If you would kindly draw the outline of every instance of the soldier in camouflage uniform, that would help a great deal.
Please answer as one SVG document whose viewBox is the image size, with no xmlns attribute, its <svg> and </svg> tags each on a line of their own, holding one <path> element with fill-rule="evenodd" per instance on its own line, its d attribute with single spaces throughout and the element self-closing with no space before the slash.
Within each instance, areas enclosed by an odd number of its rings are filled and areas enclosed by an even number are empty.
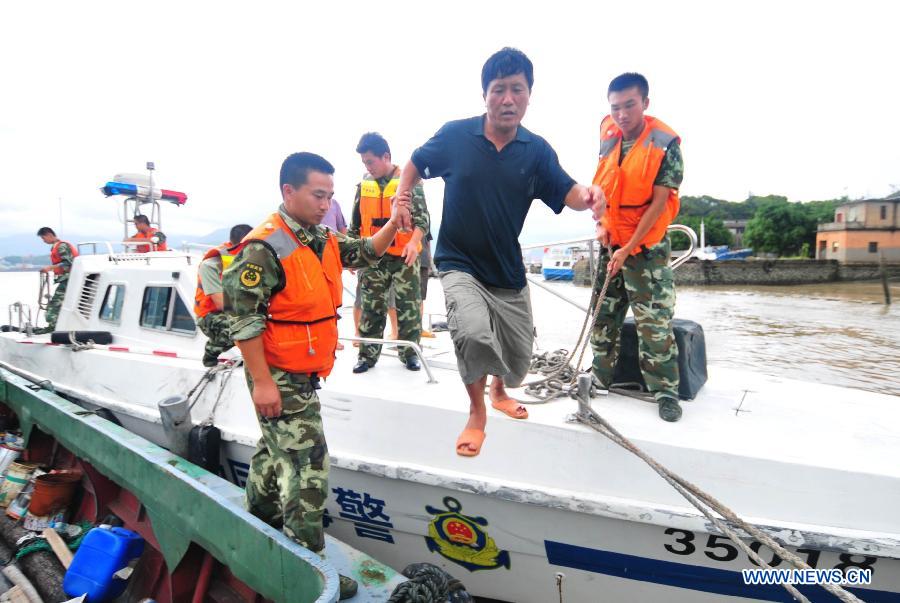
<svg viewBox="0 0 900 603">
<path fill-rule="evenodd" d="M 648 389 L 657 400 L 660 417 L 667 421 L 678 421 L 682 413 L 678 400 L 677 350 L 672 329 L 675 300 L 673 273 L 669 265 L 671 246 L 665 230 L 678 213 L 678 189 L 683 179 L 683 162 L 677 135 L 662 122 L 643 113 L 649 104 L 647 80 L 638 74 L 628 73 L 615 78 L 609 85 L 610 114 L 601 127 L 601 156 L 595 180 L 604 190 L 609 203 L 608 213 L 598 228 L 598 238 L 604 245 L 594 291 L 597 296 L 609 272 L 612 276 L 591 335 L 591 345 L 594 353 L 593 372 L 603 387 L 610 387 L 619 351 L 620 329 L 630 305 L 635 317 L 639 346 L 640 367 Z"/>
<path fill-rule="evenodd" d="M 48 227 L 42 227 L 36 234 L 46 243 L 52 245 L 51 258 L 52 264 L 41 268 L 42 273 L 54 273 L 54 282 L 56 286 L 54 293 L 48 305 L 45 313 L 46 327 L 33 330 L 39 334 L 53 332 L 55 328 L 62 303 L 64 299 L 73 260 L 77 253 L 69 242 L 60 240 L 52 229 Z"/>
<path fill-rule="evenodd" d="M 423 240 L 429 229 L 429 218 L 422 186 L 418 184 L 412 189 L 412 216 L 414 227 L 411 235 L 400 234 L 378 264 L 365 270 L 360 277 L 362 313 L 359 325 L 360 337 L 383 338 L 388 308 L 388 295 L 392 288 L 398 321 L 399 339 L 419 343 L 421 334 L 421 293 L 419 256 Z M 368 172 L 357 188 L 350 228 L 347 233 L 351 236 L 368 236 L 377 230 L 387 211 L 382 207 L 393 194 L 399 181 L 400 168 L 391 162 L 391 154 L 387 141 L 378 133 L 367 133 L 362 136 L 356 150 Z M 381 345 L 361 343 L 358 361 L 353 370 L 356 374 L 364 372 L 376 364 L 381 352 Z M 420 370 L 418 358 L 412 348 L 400 346 L 399 357 L 409 370 Z"/>
<path fill-rule="evenodd" d="M 231 318 L 231 337 L 242 351 L 246 375 L 262 434 L 252 458 L 246 488 L 247 505 L 250 512 L 316 553 L 324 552 L 323 517 L 328 491 L 329 456 L 322 426 L 318 396 L 319 376 L 326 376 L 333 365 L 336 343 L 335 316 L 308 322 L 282 321 L 275 309 L 294 305 L 277 300 L 302 298 L 311 303 L 323 302 L 333 309 L 334 289 L 340 291 L 340 267 L 364 267 L 376 263 L 396 235 L 397 212 L 408 206 L 408 197 L 397 201 L 388 223 L 372 238 L 359 239 L 328 231 L 319 225 L 327 210 L 333 193 L 333 166 L 321 157 L 310 153 L 297 153 L 287 158 L 280 169 L 283 203 L 276 214 L 248 235 L 230 267 L 223 272 L 225 311 Z M 301 332 L 326 334 L 322 338 L 310 335 L 300 350 L 283 351 L 279 330 L 296 325 Z M 341 600 L 354 595 L 357 587 L 352 579 L 341 576 Z M 317 262 L 323 267 L 316 272 L 305 267 L 302 272 L 291 263 L 298 256 L 305 262 Z M 322 367 L 306 372 L 278 366 L 280 362 Z M 278 236 L 258 237 L 274 228 Z M 329 283 L 309 291 L 310 283 Z M 336 246 L 340 264 L 334 257 Z"/>
<path fill-rule="evenodd" d="M 233 347 L 230 331 L 230 321 L 227 315 L 223 312 L 224 304 L 222 289 L 222 273 L 234 260 L 233 251 L 243 238 L 252 228 L 244 223 L 231 228 L 228 241 L 206 252 L 198 268 L 198 284 L 195 296 L 195 305 L 194 309 L 198 327 L 207 337 L 202 364 L 207 367 L 217 366 L 219 355 Z"/>
</svg>

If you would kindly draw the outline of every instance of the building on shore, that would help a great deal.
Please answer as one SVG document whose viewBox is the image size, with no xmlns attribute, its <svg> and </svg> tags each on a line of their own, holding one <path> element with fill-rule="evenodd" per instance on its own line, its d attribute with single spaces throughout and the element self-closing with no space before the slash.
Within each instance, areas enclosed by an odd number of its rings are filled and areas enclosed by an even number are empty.
<svg viewBox="0 0 900 603">
<path fill-rule="evenodd" d="M 900 191 L 882 199 L 859 200 L 847 202 L 836 207 L 834 222 L 819 224 L 816 242 L 816 259 L 833 259 L 842 263 L 879 261 L 882 255 L 887 262 L 900 262 Z"/>
<path fill-rule="evenodd" d="M 733 248 L 738 249 L 743 248 L 743 238 L 746 227 L 749 220 L 744 219 L 740 220 L 723 220 L 723 224 L 728 231 L 732 233 L 734 239 Z"/>
</svg>

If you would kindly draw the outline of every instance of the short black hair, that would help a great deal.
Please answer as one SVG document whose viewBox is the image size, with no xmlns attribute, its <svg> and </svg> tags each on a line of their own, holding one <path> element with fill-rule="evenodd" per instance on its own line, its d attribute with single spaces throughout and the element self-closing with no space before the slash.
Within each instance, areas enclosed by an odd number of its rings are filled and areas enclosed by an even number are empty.
<svg viewBox="0 0 900 603">
<path fill-rule="evenodd" d="M 613 92 L 621 92 L 637 86 L 642 98 L 647 98 L 649 94 L 649 84 L 646 78 L 641 74 L 634 72 L 627 72 L 615 77 L 609 84 L 607 97 Z"/>
<path fill-rule="evenodd" d="M 483 92 L 485 95 L 491 81 L 523 73 L 527 82 L 529 91 L 531 91 L 534 79 L 533 74 L 533 65 L 529 58 L 520 50 L 510 47 L 506 47 L 490 56 L 484 65 L 481 76 Z"/>
<path fill-rule="evenodd" d="M 391 155 L 389 144 L 383 136 L 377 132 L 368 132 L 362 135 L 356 148 L 356 152 L 360 154 L 370 152 L 379 157 L 381 157 L 386 154 L 389 156 Z"/>
<path fill-rule="evenodd" d="M 280 180 L 279 189 L 282 189 L 285 184 L 289 184 L 296 188 L 301 186 L 306 183 L 310 171 L 314 171 L 330 175 L 334 173 L 334 169 L 333 165 L 321 156 L 313 153 L 305 152 L 300 152 L 289 155 L 282 164 L 280 172 Z"/>
<path fill-rule="evenodd" d="M 134 216 L 134 222 L 136 223 L 140 222 L 149 226 L 150 225 L 150 221 L 148 217 L 144 215 L 140 214 L 138 214 Z"/>
<path fill-rule="evenodd" d="M 232 227 L 230 231 L 229 238 L 232 245 L 236 245 L 240 243 L 245 236 L 252 230 L 252 227 L 246 224 L 239 224 Z"/>
<path fill-rule="evenodd" d="M 48 227 L 44 226 L 46 227 L 41 227 L 37 232 L 37 236 L 51 235 L 56 236 L 56 234 L 52 228 Z"/>
</svg>

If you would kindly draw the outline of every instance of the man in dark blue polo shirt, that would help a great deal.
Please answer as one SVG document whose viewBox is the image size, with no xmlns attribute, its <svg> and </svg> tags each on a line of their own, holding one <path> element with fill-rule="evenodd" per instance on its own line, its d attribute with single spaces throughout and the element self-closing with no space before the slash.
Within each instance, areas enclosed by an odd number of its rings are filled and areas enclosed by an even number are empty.
<svg viewBox="0 0 900 603">
<path fill-rule="evenodd" d="M 446 123 L 431 139 L 415 151 L 401 174 L 397 197 L 407 197 L 419 178 L 442 177 L 445 183 L 443 214 L 434 258 L 445 293 L 450 331 L 455 346 L 459 370 L 470 399 L 470 418 L 456 445 L 458 455 L 477 456 L 485 436 L 486 412 L 484 393 L 488 374 L 493 376 L 490 387 L 491 406 L 515 419 L 527 419 L 527 410 L 505 392 L 505 386 L 519 387 L 530 364 L 533 341 L 533 325 L 530 300 L 518 238 L 533 200 L 540 199 L 557 214 L 566 206 L 579 211 L 594 207 L 596 220 L 602 211 L 603 195 L 599 188 L 579 185 L 560 167 L 556 153 L 544 139 L 519 125 L 526 111 L 533 82 L 533 63 L 519 50 L 506 47 L 490 57 L 482 69 L 483 95 L 487 110 L 485 115 Z"/>
</svg>

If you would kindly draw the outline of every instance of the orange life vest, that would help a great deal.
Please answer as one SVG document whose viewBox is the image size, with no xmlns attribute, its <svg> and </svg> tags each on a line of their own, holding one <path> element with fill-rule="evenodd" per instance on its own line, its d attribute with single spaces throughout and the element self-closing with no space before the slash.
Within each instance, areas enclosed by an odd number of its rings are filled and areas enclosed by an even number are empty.
<svg viewBox="0 0 900 603">
<path fill-rule="evenodd" d="M 391 214 L 391 199 L 396 193 L 399 182 L 399 169 L 395 168 L 394 174 L 383 190 L 375 179 L 368 175 L 360 182 L 360 233 L 362 237 L 367 238 L 372 236 L 376 233 L 389 221 Z M 385 253 L 395 256 L 400 256 L 406 244 L 411 240 L 412 231 L 408 232 L 398 232 Z M 418 249 L 421 251 L 421 242 Z"/>
<path fill-rule="evenodd" d="M 644 115 L 644 129 L 620 164 L 623 134 L 609 115 L 601 123 L 601 143 L 599 163 L 593 182 L 602 188 L 608 203 L 603 222 L 615 247 L 627 244 L 652 201 L 654 183 L 669 144 L 680 138 L 674 131 L 658 119 Z M 661 216 L 644 237 L 632 251 L 632 255 L 660 242 L 666 235 L 668 227 L 678 214 L 680 205 L 678 191 L 671 189 Z"/>
<path fill-rule="evenodd" d="M 139 245 L 135 246 L 135 253 L 146 253 L 152 251 L 166 251 L 168 250 L 166 242 L 162 242 L 158 244 L 144 245 Z M 150 239 L 159 232 L 156 228 L 150 227 L 146 233 L 142 233 L 139 231 L 135 234 L 133 238 L 138 239 Z"/>
<path fill-rule="evenodd" d="M 333 233 L 329 232 L 322 259 L 306 245 L 302 244 L 276 211 L 267 221 L 250 232 L 241 243 L 240 250 L 250 241 L 262 241 L 272 249 L 280 260 L 284 276 L 284 285 L 270 296 L 266 328 L 263 334 L 264 354 L 269 365 L 292 373 L 315 374 L 321 377 L 327 376 L 333 367 L 337 342 L 337 309 L 342 303 L 342 267 L 337 239 Z"/>
<path fill-rule="evenodd" d="M 59 246 L 64 243 L 68 246 L 72 254 L 73 259 L 79 255 L 76 248 L 66 241 L 58 240 L 51 249 L 51 263 L 55 265 L 53 271 L 57 275 L 62 275 L 69 271 L 69 267 L 61 266 L 62 258 L 59 252 Z"/>
<path fill-rule="evenodd" d="M 195 297 L 194 313 L 197 318 L 201 318 L 212 312 L 219 311 L 214 302 L 211 295 L 207 295 L 202 288 L 202 283 L 199 273 Z M 222 261 L 222 268 L 219 273 L 219 277 L 221 278 L 223 270 L 229 267 L 234 258 L 233 250 L 238 246 L 232 246 L 230 242 L 225 242 L 218 246 L 207 251 L 204 255 L 202 261 L 216 257 L 221 257 Z"/>
</svg>

